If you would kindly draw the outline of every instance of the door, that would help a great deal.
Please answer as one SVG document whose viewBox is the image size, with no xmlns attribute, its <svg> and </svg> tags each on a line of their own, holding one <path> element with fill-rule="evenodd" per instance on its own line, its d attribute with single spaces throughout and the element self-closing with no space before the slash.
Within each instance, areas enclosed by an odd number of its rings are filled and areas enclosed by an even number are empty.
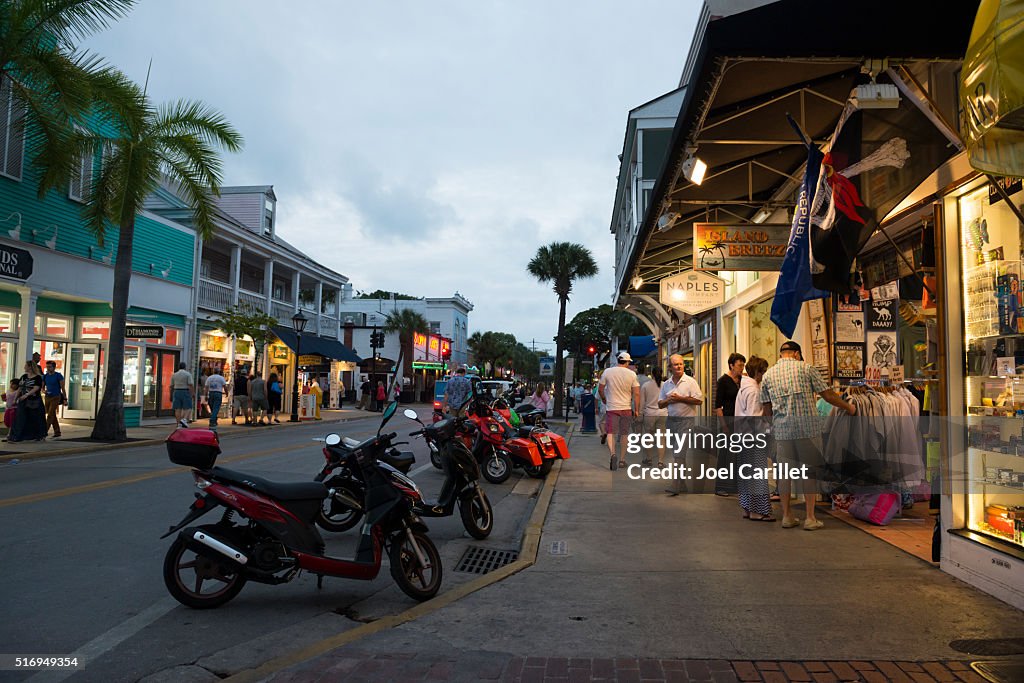
<svg viewBox="0 0 1024 683">
<path fill-rule="evenodd" d="M 161 417 L 173 415 L 172 400 L 171 377 L 177 368 L 179 353 L 175 351 L 167 351 L 155 349 L 147 349 L 145 361 L 143 389 L 143 417 Z"/>
<path fill-rule="evenodd" d="M 80 419 L 94 419 L 100 397 L 100 379 L 101 359 L 99 345 L 89 344 L 68 344 L 66 386 L 68 402 L 63 414 L 65 418 Z"/>
</svg>

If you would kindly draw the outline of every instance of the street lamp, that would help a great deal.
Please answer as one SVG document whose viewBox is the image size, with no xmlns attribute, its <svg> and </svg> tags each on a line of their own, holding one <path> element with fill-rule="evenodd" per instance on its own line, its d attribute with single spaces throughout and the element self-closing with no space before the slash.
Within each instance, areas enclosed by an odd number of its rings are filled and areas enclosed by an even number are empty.
<svg viewBox="0 0 1024 683">
<path fill-rule="evenodd" d="M 298 411 L 298 406 L 299 394 L 298 387 L 300 380 L 299 360 L 301 347 L 301 336 L 309 320 L 303 315 L 301 311 L 297 311 L 291 318 L 293 328 L 296 334 L 297 339 L 296 350 L 296 374 L 293 389 L 292 409 L 290 422 L 299 422 Z"/>
</svg>

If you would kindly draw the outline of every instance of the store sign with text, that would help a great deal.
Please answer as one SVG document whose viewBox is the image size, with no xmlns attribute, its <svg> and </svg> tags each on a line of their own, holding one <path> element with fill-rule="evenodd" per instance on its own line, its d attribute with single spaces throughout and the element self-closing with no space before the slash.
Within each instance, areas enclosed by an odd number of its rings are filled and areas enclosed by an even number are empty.
<svg viewBox="0 0 1024 683">
<path fill-rule="evenodd" d="M 788 245 L 791 228 L 790 224 L 718 223 L 694 223 L 694 266 L 696 270 L 721 271 L 780 271 Z"/>
<path fill-rule="evenodd" d="M 665 305 L 692 315 L 714 308 L 723 304 L 725 300 L 725 281 L 707 273 L 695 271 L 686 271 L 661 280 L 660 285 L 660 302 Z"/>
<path fill-rule="evenodd" d="M 26 280 L 32 275 L 33 269 L 33 258 L 30 252 L 26 250 L 0 244 L 0 275 L 20 280 Z"/>
<path fill-rule="evenodd" d="M 165 331 L 163 326 L 153 326 L 127 325 L 125 329 L 125 337 L 135 339 L 156 339 L 163 338 Z"/>
</svg>

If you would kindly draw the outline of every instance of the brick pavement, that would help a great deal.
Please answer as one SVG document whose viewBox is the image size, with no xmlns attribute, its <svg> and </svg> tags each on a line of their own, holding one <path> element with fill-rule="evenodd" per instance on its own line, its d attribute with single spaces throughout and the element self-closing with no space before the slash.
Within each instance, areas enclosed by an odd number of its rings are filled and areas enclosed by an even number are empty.
<svg viewBox="0 0 1024 683">
<path fill-rule="evenodd" d="M 437 681 L 499 681 L 503 683 L 581 683 L 588 681 L 627 683 L 697 683 L 780 683 L 790 681 L 821 683 L 857 681 L 872 683 L 899 681 L 915 683 L 947 682 L 984 683 L 985 679 L 970 669 L 967 661 L 906 662 L 864 661 L 749 661 L 611 658 L 512 657 L 501 653 L 466 652 L 456 654 L 370 653 L 345 646 L 321 658 L 281 672 L 267 679 L 273 683 L 309 683 L 341 680 L 374 682 Z"/>
</svg>

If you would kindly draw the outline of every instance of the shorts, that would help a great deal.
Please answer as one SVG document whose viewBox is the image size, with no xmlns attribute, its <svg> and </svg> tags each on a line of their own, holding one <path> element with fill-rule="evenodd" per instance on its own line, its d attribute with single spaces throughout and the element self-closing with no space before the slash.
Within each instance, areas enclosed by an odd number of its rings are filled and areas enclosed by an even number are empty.
<svg viewBox="0 0 1024 683">
<path fill-rule="evenodd" d="M 233 397 L 233 406 L 237 409 L 247 409 L 249 405 L 249 397 L 246 395 L 239 395 Z"/>
<path fill-rule="evenodd" d="M 792 467 L 800 467 L 804 465 L 808 466 L 808 474 L 811 479 L 815 479 L 823 473 L 824 461 L 821 451 L 819 438 L 801 438 L 803 439 L 785 440 L 776 440 L 776 449 L 775 462 L 786 464 Z"/>
<path fill-rule="evenodd" d="M 605 419 L 606 423 L 605 427 L 606 433 L 614 435 L 626 435 L 630 434 L 632 430 L 633 416 L 631 410 L 617 410 L 613 411 L 607 411 Z"/>
<path fill-rule="evenodd" d="M 172 398 L 172 410 L 187 410 L 192 408 L 192 400 L 191 393 L 186 389 L 177 389 L 173 391 Z"/>
<path fill-rule="evenodd" d="M 253 410 L 261 410 L 265 412 L 269 412 L 270 410 L 269 402 L 267 398 L 257 399 L 255 398 L 251 400 Z"/>
</svg>

